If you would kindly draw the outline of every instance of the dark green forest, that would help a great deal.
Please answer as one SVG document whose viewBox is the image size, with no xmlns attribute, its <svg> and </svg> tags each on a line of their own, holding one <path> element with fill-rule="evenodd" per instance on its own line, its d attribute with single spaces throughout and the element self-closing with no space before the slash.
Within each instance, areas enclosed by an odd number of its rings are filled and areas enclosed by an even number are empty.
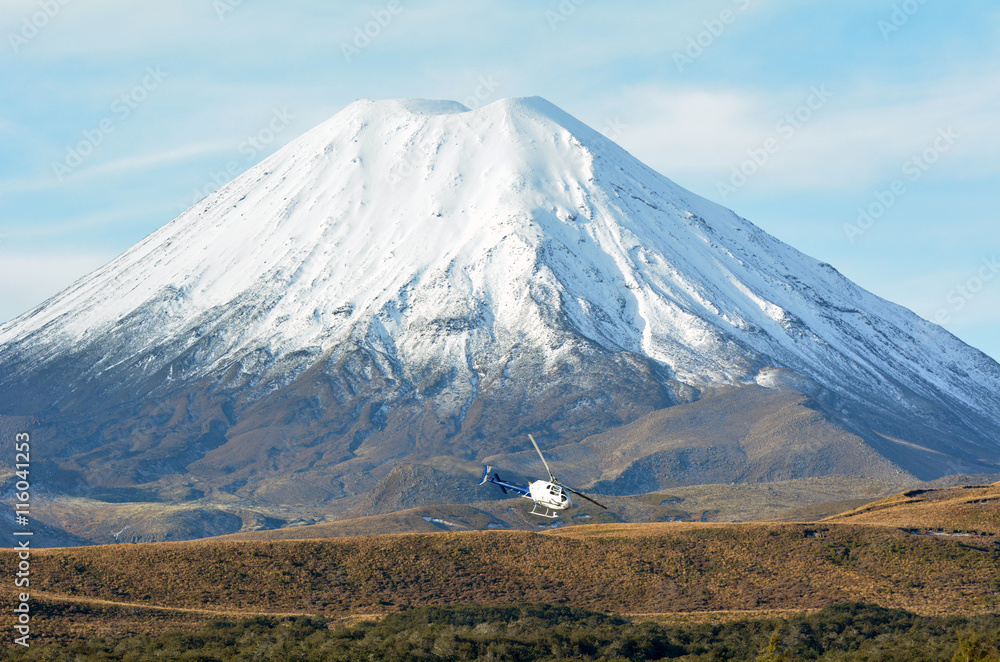
<svg viewBox="0 0 1000 662">
<path fill-rule="evenodd" d="M 270 659 L 285 662 L 471 660 L 522 661 L 560 660 L 593 661 L 682 660 L 686 662 L 743 660 L 766 662 L 806 660 L 888 662 L 1000 662 L 1000 615 L 929 617 L 855 602 L 831 606 L 814 613 L 782 619 L 752 619 L 716 624 L 667 625 L 648 622 L 639 624 L 616 616 L 552 605 L 420 607 L 387 616 L 379 622 L 362 622 L 349 627 L 332 625 L 315 616 L 283 619 L 263 617 L 234 621 L 215 620 L 196 630 L 114 640 L 100 639 L 3 649 L 0 660 L 57 660 L 61 662 L 175 660 L 198 662 L 244 662 Z"/>
</svg>

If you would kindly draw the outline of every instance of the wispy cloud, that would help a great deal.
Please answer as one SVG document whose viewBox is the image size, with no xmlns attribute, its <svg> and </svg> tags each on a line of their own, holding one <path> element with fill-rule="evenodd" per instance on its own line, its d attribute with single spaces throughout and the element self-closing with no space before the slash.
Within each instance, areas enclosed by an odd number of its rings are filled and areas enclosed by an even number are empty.
<svg viewBox="0 0 1000 662">
<path fill-rule="evenodd" d="M 797 130 L 793 139 L 785 141 L 763 170 L 767 187 L 790 191 L 813 190 L 833 191 L 876 185 L 887 176 L 895 176 L 904 160 L 925 148 L 938 129 L 951 127 L 963 137 L 949 156 L 964 176 L 981 176 L 995 171 L 995 156 L 1000 148 L 1000 94 L 1000 74 L 989 72 L 970 79 L 941 81 L 932 86 L 918 81 L 874 94 L 863 87 L 833 83 L 828 86 L 834 97 Z M 728 175 L 730 168 L 746 160 L 748 151 L 777 136 L 777 125 L 804 102 L 812 86 L 786 90 L 778 95 L 766 95 L 735 88 L 672 86 L 662 83 L 628 87 L 605 101 L 591 117 L 620 116 L 630 129 L 619 138 L 623 146 L 667 175 L 683 173 Z"/>
<path fill-rule="evenodd" d="M 63 290 L 70 284 L 108 262 L 114 255 L 100 251 L 89 252 L 77 250 L 39 251 L 27 254 L 23 253 L 9 254 L 0 243 L 0 290 L 5 293 L 0 299 L 0 324 L 20 315 Z M 25 273 L 31 273 L 31 278 L 24 278 Z"/>
<path fill-rule="evenodd" d="M 16 245 L 18 251 L 31 254 L 41 249 L 46 254 L 51 252 L 66 254 L 79 249 L 85 256 L 96 252 L 85 245 L 81 238 L 91 235 L 102 235 L 107 232 L 134 224 L 136 220 L 147 216 L 157 208 L 148 209 L 131 205 L 111 210 L 106 210 L 74 216 L 63 216 L 53 220 L 37 220 L 30 225 L 24 224 L 10 225 L 0 228 L 0 251 Z M 100 243 L 108 245 L 108 251 L 114 250 L 108 241 Z M 128 246 L 120 246 L 122 250 Z M 0 265 L 1 270 L 6 265 Z"/>
<path fill-rule="evenodd" d="M 216 153 L 223 153 L 231 150 L 231 145 L 223 140 L 186 145 L 178 148 L 152 153 L 126 156 L 82 169 L 67 176 L 66 181 L 72 184 L 80 184 L 125 172 L 133 174 Z M 23 177 L 0 180 L 0 194 L 53 189 L 65 189 L 67 182 L 61 182 L 53 175 L 46 176 Z"/>
<path fill-rule="evenodd" d="M 158 152 L 124 157 L 83 169 L 71 176 L 78 179 L 91 179 L 126 171 L 133 172 L 147 170 L 215 153 L 223 152 L 231 149 L 231 145 L 225 141 L 212 141 L 187 145 L 177 148 Z"/>
</svg>

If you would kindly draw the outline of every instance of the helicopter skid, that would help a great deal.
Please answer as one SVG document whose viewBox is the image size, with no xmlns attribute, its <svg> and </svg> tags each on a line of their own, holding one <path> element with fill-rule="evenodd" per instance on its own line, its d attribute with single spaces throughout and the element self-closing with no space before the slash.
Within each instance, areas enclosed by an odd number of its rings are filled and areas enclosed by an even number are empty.
<svg viewBox="0 0 1000 662">
<path fill-rule="evenodd" d="M 534 515 L 553 519 L 558 517 L 558 513 L 538 503 L 534 503 L 532 510 L 530 514 Z M 544 512 L 537 512 L 540 507 Z"/>
</svg>

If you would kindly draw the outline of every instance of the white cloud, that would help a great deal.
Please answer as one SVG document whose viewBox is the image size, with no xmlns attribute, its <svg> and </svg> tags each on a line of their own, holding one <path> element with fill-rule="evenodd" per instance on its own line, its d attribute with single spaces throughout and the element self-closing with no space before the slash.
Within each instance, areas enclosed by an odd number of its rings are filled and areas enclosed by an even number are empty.
<svg viewBox="0 0 1000 662">
<path fill-rule="evenodd" d="M 797 191 L 841 191 L 884 184 L 886 179 L 898 177 L 903 161 L 932 145 L 939 129 L 953 128 L 959 137 L 943 162 L 952 176 L 979 177 L 997 173 L 995 155 L 1000 149 L 1000 106 L 997 102 L 1000 74 L 992 72 L 931 85 L 921 81 L 872 93 L 860 85 L 828 84 L 817 81 L 815 87 L 827 89 L 833 96 L 790 134 L 776 129 L 787 113 L 794 113 L 810 97 L 812 85 L 768 95 L 737 89 L 705 87 L 674 87 L 661 83 L 627 87 L 599 104 L 584 118 L 598 129 L 606 118 L 619 117 L 627 128 L 617 140 L 637 157 L 668 176 L 713 175 L 720 178 L 728 177 L 731 169 L 748 158 L 747 150 L 758 149 L 769 139 L 775 139 L 780 147 L 759 170 L 754 183 L 774 190 Z"/>
<path fill-rule="evenodd" d="M 0 180 L 0 194 L 62 188 L 68 183 L 77 184 L 88 180 L 126 172 L 133 173 L 231 149 L 230 144 L 220 141 L 213 141 L 187 145 L 178 148 L 144 154 L 127 156 L 70 172 L 63 177 L 65 181 L 61 182 L 53 175 L 29 177 L 20 177 Z"/>
<path fill-rule="evenodd" d="M 753 96 L 739 91 L 690 88 L 673 89 L 663 85 L 644 85 L 625 89 L 612 100 L 607 100 L 585 115 L 586 121 L 598 130 L 606 121 L 618 118 L 625 127 L 617 141 L 641 160 L 652 165 L 668 176 L 677 170 L 716 171 L 734 161 L 742 145 L 752 143 L 760 133 L 753 119 L 760 101 Z"/>
<path fill-rule="evenodd" d="M 113 242 L 106 238 L 107 233 L 135 224 L 137 220 L 145 218 L 158 208 L 153 204 L 147 208 L 141 205 L 129 205 L 113 209 L 102 209 L 93 213 L 70 217 L 62 216 L 55 220 L 34 221 L 30 224 L 20 224 L 2 229 L 4 234 L 0 236 L 0 257 L 3 250 L 12 251 L 13 247 L 32 256 L 40 245 L 43 254 L 54 253 L 61 251 L 80 250 L 80 242 L 94 235 L 102 236 L 100 243 L 106 246 L 104 253 L 113 250 Z M 4 270 L 7 266 L 0 262 L 0 270 Z M 117 248 L 125 251 L 126 245 Z"/>
<path fill-rule="evenodd" d="M 139 155 L 133 155 L 124 157 L 87 168 L 66 177 L 91 178 L 128 171 L 142 170 L 157 167 L 231 149 L 231 145 L 224 141 L 212 141 L 192 144 L 177 148 L 163 151 Z"/>
<path fill-rule="evenodd" d="M 103 252 L 61 251 L 10 254 L 0 246 L 0 290 L 5 294 L 0 300 L 0 322 L 7 321 L 24 313 L 67 287 L 80 278 L 105 264 L 115 256 Z"/>
</svg>

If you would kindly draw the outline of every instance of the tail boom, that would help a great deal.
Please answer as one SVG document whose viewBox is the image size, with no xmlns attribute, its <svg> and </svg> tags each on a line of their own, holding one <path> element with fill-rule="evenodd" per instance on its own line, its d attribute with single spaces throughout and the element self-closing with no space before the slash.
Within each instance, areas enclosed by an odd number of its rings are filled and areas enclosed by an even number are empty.
<svg viewBox="0 0 1000 662">
<path fill-rule="evenodd" d="M 523 485 L 511 483 L 502 480 L 497 473 L 493 471 L 492 465 L 485 465 L 480 485 L 491 483 L 500 487 L 502 491 L 506 494 L 508 490 L 512 490 L 517 493 L 524 496 L 529 496 L 530 491 L 528 485 Z"/>
</svg>

